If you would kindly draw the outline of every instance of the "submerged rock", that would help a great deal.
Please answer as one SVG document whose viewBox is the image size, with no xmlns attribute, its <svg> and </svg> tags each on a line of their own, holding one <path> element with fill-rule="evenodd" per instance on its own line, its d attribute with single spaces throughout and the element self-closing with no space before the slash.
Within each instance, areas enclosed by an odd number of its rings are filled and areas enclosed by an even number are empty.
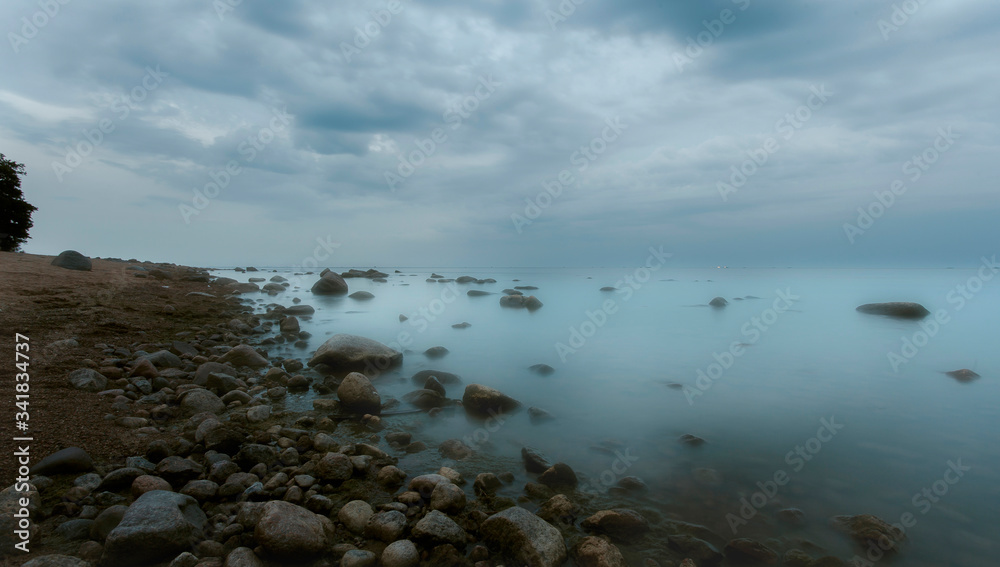
<svg viewBox="0 0 1000 567">
<path fill-rule="evenodd" d="M 312 293 L 319 295 L 340 295 L 347 294 L 349 290 L 346 281 L 337 273 L 330 271 L 325 271 L 317 282 L 311 288 Z"/>
<path fill-rule="evenodd" d="M 423 386 L 430 377 L 434 377 L 442 384 L 457 384 L 461 383 L 461 378 L 457 375 L 452 373 L 435 370 L 422 370 L 414 374 L 411 378 L 413 383 Z"/>
<path fill-rule="evenodd" d="M 918 303 L 910 302 L 890 302 L 888 303 L 879 303 L 865 304 L 856 308 L 857 311 L 864 313 L 881 315 L 900 318 L 913 319 L 922 319 L 931 313 L 925 307 Z"/>
<path fill-rule="evenodd" d="M 833 524 L 846 532 L 861 545 L 866 548 L 871 544 L 875 545 L 888 552 L 898 551 L 900 543 L 905 539 L 905 535 L 901 530 L 870 514 L 850 516 L 838 516 L 833 519 Z"/>
<path fill-rule="evenodd" d="M 436 346 L 427 349 L 422 353 L 429 358 L 434 359 L 443 357 L 449 353 L 450 351 L 446 348 L 442 346 Z"/>
<path fill-rule="evenodd" d="M 726 299 L 722 297 L 714 297 L 709 303 L 710 306 L 715 307 L 724 307 L 729 304 Z"/>
<path fill-rule="evenodd" d="M 636 538 L 650 531 L 650 526 L 647 520 L 637 512 L 629 509 L 612 509 L 597 512 L 583 521 L 581 527 L 586 530 L 605 534 L 614 539 L 629 541 Z"/>
<path fill-rule="evenodd" d="M 477 384 L 471 384 L 466 387 L 462 402 L 467 412 L 482 417 L 490 417 L 509 412 L 519 408 L 521 403 L 497 390 L 489 387 Z"/>
<path fill-rule="evenodd" d="M 957 370 L 951 371 L 944 373 L 947 375 L 955 379 L 960 382 L 970 382 L 980 377 L 979 374 L 969 369 L 961 369 Z"/>
<path fill-rule="evenodd" d="M 554 368 L 547 364 L 534 364 L 529 369 L 537 374 L 542 375 L 549 375 L 555 372 Z"/>
<path fill-rule="evenodd" d="M 448 399 L 438 391 L 425 388 L 408 393 L 403 396 L 403 401 L 411 404 L 422 410 L 428 410 L 445 406 L 448 402 Z"/>
</svg>

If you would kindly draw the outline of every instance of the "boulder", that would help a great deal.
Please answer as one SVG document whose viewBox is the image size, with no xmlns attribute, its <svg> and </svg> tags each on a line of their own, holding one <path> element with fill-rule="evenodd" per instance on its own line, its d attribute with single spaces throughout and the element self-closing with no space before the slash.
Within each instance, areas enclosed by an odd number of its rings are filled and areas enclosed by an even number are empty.
<svg viewBox="0 0 1000 567">
<path fill-rule="evenodd" d="M 309 305 L 295 305 L 288 307 L 284 309 L 284 314 L 291 316 L 296 316 L 311 315 L 315 313 L 315 308 Z"/>
<path fill-rule="evenodd" d="M 290 334 L 295 334 L 299 333 L 301 329 L 299 320 L 294 316 L 289 316 L 283 319 L 282 319 L 279 325 L 279 329 L 281 333 Z"/>
<path fill-rule="evenodd" d="M 349 290 L 346 281 L 338 274 L 331 271 L 326 271 L 320 278 L 311 288 L 312 293 L 319 295 L 340 295 L 347 294 Z"/>
<path fill-rule="evenodd" d="M 95 392 L 99 392 L 105 390 L 108 382 L 107 378 L 95 370 L 88 368 L 81 368 L 70 373 L 68 379 L 70 383 L 74 388 L 86 391 Z"/>
<path fill-rule="evenodd" d="M 562 487 L 575 487 L 578 483 L 578 479 L 571 467 L 564 463 L 556 463 L 538 476 L 538 483 L 555 488 Z"/>
<path fill-rule="evenodd" d="M 436 377 L 430 375 L 422 388 L 426 390 L 431 390 L 438 393 L 442 396 L 446 396 L 446 389 Z"/>
<path fill-rule="evenodd" d="M 196 385 L 206 386 L 209 375 L 213 373 L 235 376 L 239 373 L 233 366 L 216 362 L 205 362 L 198 366 L 193 381 Z"/>
<path fill-rule="evenodd" d="M 450 544 L 460 549 L 465 547 L 467 534 L 457 523 L 445 514 L 437 510 L 431 510 L 413 527 L 412 534 L 413 539 L 431 546 Z"/>
<path fill-rule="evenodd" d="M 908 302 L 891 302 L 887 303 L 879 303 L 865 304 L 857 307 L 856 310 L 863 313 L 881 315 L 899 318 L 912 319 L 922 319 L 931 313 L 925 307 L 918 303 Z"/>
<path fill-rule="evenodd" d="M 426 387 L 425 385 L 428 379 L 432 377 L 436 378 L 439 383 L 444 384 L 457 384 L 461 383 L 461 378 L 457 375 L 452 373 L 435 370 L 423 370 L 417 372 L 411 377 L 411 381 L 416 384 Z"/>
<path fill-rule="evenodd" d="M 517 308 L 525 308 L 531 311 L 537 310 L 543 306 L 542 302 L 535 296 L 511 295 L 506 295 L 501 297 L 500 304 L 502 307 Z"/>
<path fill-rule="evenodd" d="M 442 346 L 437 346 L 426 349 L 423 354 L 429 358 L 435 359 L 440 358 L 448 354 L 449 350 Z"/>
<path fill-rule="evenodd" d="M 155 490 L 143 494 L 130 506 L 119 524 L 110 532 L 105 543 L 102 564 L 128 566 L 166 561 L 187 550 L 203 538 L 203 528 L 208 520 L 193 497 L 171 492 Z"/>
<path fill-rule="evenodd" d="M 396 510 L 390 510 L 388 511 L 381 511 L 371 516 L 365 528 L 364 533 L 365 537 L 379 540 L 388 543 L 395 541 L 400 539 L 406 527 L 407 521 L 406 517 L 403 513 Z"/>
<path fill-rule="evenodd" d="M 481 525 L 480 534 L 488 546 L 520 564 L 530 567 L 558 567 L 567 560 L 567 551 L 563 537 L 559 530 L 524 508 L 512 507 L 487 518 Z"/>
<path fill-rule="evenodd" d="M 94 469 L 94 464 L 88 453 L 79 447 L 70 447 L 58 451 L 47 456 L 31 467 L 30 472 L 32 476 L 36 475 L 49 476 L 58 474 L 86 472 Z"/>
<path fill-rule="evenodd" d="M 593 531 L 607 535 L 614 539 L 627 541 L 644 534 L 650 530 L 650 526 L 647 520 L 635 511 L 627 509 L 613 509 L 599 511 L 582 522 L 581 526 L 584 530 Z"/>
<path fill-rule="evenodd" d="M 343 506 L 339 512 L 337 518 L 348 530 L 355 534 L 362 535 L 369 521 L 374 514 L 372 507 L 365 500 L 354 500 Z"/>
<path fill-rule="evenodd" d="M 960 369 L 957 370 L 945 372 L 945 374 L 960 382 L 964 383 L 971 382 L 980 377 L 980 375 L 971 369 Z"/>
<path fill-rule="evenodd" d="M 318 462 L 315 468 L 315 476 L 324 481 L 344 481 L 350 479 L 354 473 L 354 468 L 350 458 L 343 454 L 334 452 L 329 452 Z"/>
<path fill-rule="evenodd" d="M 264 567 L 263 561 L 255 554 L 253 550 L 247 547 L 239 547 L 230 552 L 226 559 L 225 563 L 223 567 Z"/>
<path fill-rule="evenodd" d="M 518 408 L 521 404 L 516 400 L 493 388 L 477 384 L 471 384 L 466 387 L 463 397 L 463 404 L 467 412 L 482 417 L 490 417 L 509 412 Z"/>
<path fill-rule="evenodd" d="M 260 518 L 254 529 L 254 537 L 269 558 L 279 562 L 301 562 L 317 557 L 325 551 L 334 535 L 334 524 L 327 518 L 291 503 L 282 501 L 268 501 L 263 507 L 260 513 Z"/>
<path fill-rule="evenodd" d="M 171 368 L 178 368 L 183 365 L 183 361 L 175 354 L 167 350 L 161 350 L 144 357 L 158 369 Z"/>
<path fill-rule="evenodd" d="M 473 450 L 461 440 L 456 438 L 447 440 L 441 443 L 439 447 L 439 451 L 442 456 L 448 459 L 458 460 L 462 460 L 467 458 L 473 454 Z"/>
<path fill-rule="evenodd" d="M 896 552 L 900 549 L 898 544 L 906 538 L 903 531 L 873 515 L 864 514 L 852 516 L 838 516 L 833 519 L 834 525 L 846 532 L 861 545 L 866 548 L 873 544 L 888 552 Z"/>
<path fill-rule="evenodd" d="M 346 334 L 336 334 L 317 349 L 308 364 L 311 368 L 322 363 L 334 371 L 361 371 L 378 372 L 398 365 L 402 362 L 403 354 L 379 342 L 362 337 Z"/>
<path fill-rule="evenodd" d="M 189 415 L 207 412 L 216 414 L 225 410 L 225 405 L 217 395 L 205 389 L 198 388 L 189 391 L 184 394 L 180 404 L 182 411 Z"/>
<path fill-rule="evenodd" d="M 231 349 L 220 357 L 218 362 L 224 364 L 230 364 L 237 367 L 264 368 L 270 366 L 268 360 L 249 345 L 241 344 Z"/>
<path fill-rule="evenodd" d="M 349 295 L 350 298 L 356 300 L 370 300 L 375 298 L 374 294 L 366 291 L 359 291 L 353 293 Z"/>
<path fill-rule="evenodd" d="M 694 536 L 685 534 L 669 535 L 667 541 L 669 547 L 674 550 L 692 559 L 699 564 L 706 564 L 710 565 L 719 563 L 723 560 L 724 556 L 715 545 Z"/>
<path fill-rule="evenodd" d="M 437 484 L 431 494 L 430 507 L 433 510 L 439 510 L 446 513 L 457 513 L 462 511 L 466 504 L 467 500 L 465 493 L 461 488 L 450 482 Z"/>
<path fill-rule="evenodd" d="M 349 413 L 377 415 L 381 413 L 381 399 L 377 391 L 365 375 L 357 372 L 352 372 L 346 376 L 337 389 L 337 395 L 341 403 L 342 410 Z"/>
<path fill-rule="evenodd" d="M 381 567 L 417 567 L 420 559 L 420 554 L 416 546 L 412 541 L 406 540 L 399 540 L 388 545 L 382 553 L 380 561 Z"/>
<path fill-rule="evenodd" d="M 522 458 L 525 464 L 526 471 L 530 473 L 543 473 L 553 465 L 538 451 L 529 447 L 523 447 L 521 451 Z"/>
<path fill-rule="evenodd" d="M 724 307 L 728 305 L 728 301 L 722 297 L 714 297 L 709 303 L 710 306 L 719 308 Z"/>
<path fill-rule="evenodd" d="M 92 271 L 92 263 L 89 258 L 74 250 L 66 250 L 53 259 L 51 265 L 67 269 L 82 271 Z"/>
<path fill-rule="evenodd" d="M 549 375 L 555 372 L 555 369 L 551 366 L 547 364 L 534 364 L 529 369 L 534 373 L 545 376 L 545 375 Z"/>
<path fill-rule="evenodd" d="M 572 550 L 573 557 L 579 567 L 628 567 L 619 549 L 613 544 L 601 538 L 593 536 L 587 536 L 579 541 Z"/>
<path fill-rule="evenodd" d="M 403 401 L 411 404 L 421 409 L 426 410 L 442 407 L 448 403 L 448 399 L 438 392 L 430 389 L 422 389 L 407 393 L 403 397 Z"/>
</svg>

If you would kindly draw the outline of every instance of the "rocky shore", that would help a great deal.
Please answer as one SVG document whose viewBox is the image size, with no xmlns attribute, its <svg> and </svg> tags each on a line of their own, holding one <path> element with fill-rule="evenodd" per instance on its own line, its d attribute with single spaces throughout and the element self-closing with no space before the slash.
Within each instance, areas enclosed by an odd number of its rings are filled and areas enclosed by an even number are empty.
<svg viewBox="0 0 1000 567">
<path fill-rule="evenodd" d="M 556 567 L 627 566 L 623 548 L 640 548 L 644 567 L 753 564 L 825 567 L 847 564 L 843 560 L 769 541 L 725 537 L 705 527 L 625 507 L 607 507 L 578 489 L 579 480 L 569 463 L 553 463 L 529 446 L 522 449 L 522 466 L 532 477 L 516 500 L 499 494 L 515 478 L 507 471 L 437 467 L 427 470 L 402 470 L 401 456 L 431 449 L 393 418 L 416 407 L 432 416 L 448 407 L 477 419 L 518 411 L 522 403 L 490 387 L 468 383 L 461 401 L 446 398 L 443 383 L 453 384 L 454 375 L 414 375 L 417 390 L 403 402 L 382 399 L 372 381 L 379 371 L 398 365 L 403 354 L 369 339 L 340 333 L 313 350 L 308 365 L 292 358 L 270 358 L 266 344 L 307 341 L 295 317 L 310 314 L 306 305 L 280 307 L 256 317 L 245 299 L 260 297 L 259 287 L 211 277 L 203 270 L 163 264 L 94 260 L 90 270 L 49 266 L 50 258 L 3 254 L 0 258 L 4 352 L 13 352 L 10 334 L 18 332 L 31 338 L 33 458 L 27 507 L 32 519 L 31 554 L 13 553 L 13 514 L 26 494 L 11 487 L 0 494 L 0 540 L 7 565 L 226 567 L 278 565 L 407 567 L 447 565 Z M 873 516 L 850 516 L 837 521 L 863 548 L 890 543 L 885 553 L 895 552 L 904 534 Z M 316 399 L 312 411 L 292 412 L 280 409 L 288 392 L 308 388 L 329 396 Z M 346 278 L 330 272 L 314 275 L 316 293 L 348 293 Z M 462 464 L 474 451 L 460 439 L 450 439 L 435 448 L 439 454 Z M 643 493 L 643 480 L 626 476 L 617 489 Z M 500 305 L 533 309 L 541 305 L 506 298 Z M 382 278 L 388 274 L 354 271 L 343 276 Z M 18 468 L 8 451 L 2 456 L 4 471 Z"/>
</svg>

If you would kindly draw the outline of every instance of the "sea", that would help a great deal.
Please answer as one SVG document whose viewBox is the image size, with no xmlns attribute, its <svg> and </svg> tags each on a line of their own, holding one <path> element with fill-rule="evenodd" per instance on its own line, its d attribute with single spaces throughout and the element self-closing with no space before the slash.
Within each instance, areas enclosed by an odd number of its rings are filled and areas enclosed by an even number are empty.
<svg viewBox="0 0 1000 567">
<path fill-rule="evenodd" d="M 384 283 L 362 278 L 347 279 L 351 292 L 370 291 L 374 299 L 313 295 L 309 290 L 319 275 L 278 267 L 244 273 L 218 269 L 214 274 L 238 279 L 284 277 L 290 285 L 277 295 L 244 294 L 259 314 L 271 304 L 290 306 L 296 298 L 317 311 L 299 322 L 311 336 L 304 347 L 285 342 L 271 347 L 273 356 L 307 360 L 330 335 L 346 333 L 377 340 L 404 352 L 402 364 L 373 378 L 383 402 L 422 387 L 409 379 L 421 369 L 457 373 L 464 384 L 446 385 L 449 398 L 461 399 L 465 385 L 476 383 L 496 388 L 520 401 L 525 409 L 482 421 L 458 411 L 385 416 L 387 430 L 410 431 L 431 449 L 413 454 L 398 453 L 401 469 L 420 474 L 450 465 L 471 480 L 480 472 L 513 473 L 515 480 L 499 492 L 516 500 L 535 476 L 524 472 L 520 450 L 526 446 L 542 452 L 551 461 L 568 463 L 579 477 L 578 498 L 592 509 L 630 507 L 653 519 L 654 544 L 621 547 L 630 564 L 649 558 L 666 563 L 670 521 L 704 525 L 724 539 L 752 538 L 781 553 L 796 547 L 812 555 L 898 566 L 995 566 L 1000 548 L 1000 363 L 997 322 L 1000 306 L 1000 281 L 989 267 L 942 269 L 799 269 L 671 268 L 668 262 L 649 262 L 638 268 L 476 268 L 378 267 L 389 275 Z M 835 517 L 870 513 L 906 531 L 899 554 L 889 555 L 861 547 L 836 526 Z M 918 301 L 932 313 L 919 322 L 857 312 L 861 303 Z M 503 290 L 518 287 L 544 304 L 534 311 L 500 306 Z M 466 461 L 449 461 L 434 449 L 441 441 L 462 438 L 476 453 Z M 282 409 L 308 412 L 318 393 L 290 392 Z M 433 359 L 423 351 L 441 345 L 449 352 Z M 465 276 L 496 283 L 440 282 Z M 546 411 L 552 419 L 536 419 L 529 407 Z M 953 377 L 947 372 L 968 368 L 975 375 Z M 716 296 L 727 300 L 721 308 L 708 305 Z M 531 368 L 542 364 L 552 367 L 548 374 Z M 490 295 L 468 296 L 473 289 Z"/>
</svg>

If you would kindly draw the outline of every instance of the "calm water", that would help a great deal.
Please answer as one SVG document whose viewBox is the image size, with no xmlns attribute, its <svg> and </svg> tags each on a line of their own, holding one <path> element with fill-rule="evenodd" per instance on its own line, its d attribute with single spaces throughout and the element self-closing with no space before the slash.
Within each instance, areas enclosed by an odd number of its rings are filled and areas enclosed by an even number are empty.
<svg viewBox="0 0 1000 567">
<path fill-rule="evenodd" d="M 435 369 L 458 373 L 465 382 L 493 386 L 529 405 L 544 408 L 557 418 L 535 426 L 524 411 L 507 417 L 502 425 L 477 423 L 458 413 L 431 420 L 423 415 L 386 418 L 391 427 L 414 428 L 414 438 L 431 444 L 455 437 L 476 443 L 477 457 L 454 466 L 466 475 L 509 470 L 519 478 L 506 492 L 516 498 L 527 478 L 518 454 L 526 443 L 575 468 L 594 505 L 625 505 L 707 526 L 725 537 L 753 537 L 780 551 L 794 547 L 847 559 L 860 550 L 828 524 L 833 515 L 872 513 L 892 523 L 913 514 L 903 555 L 882 562 L 895 565 L 994 565 L 1000 533 L 994 510 L 1000 499 L 1000 361 L 995 320 L 1000 310 L 1000 277 L 957 303 L 956 287 L 977 274 L 975 269 L 917 270 L 662 269 L 649 275 L 630 269 L 436 269 L 444 277 L 496 278 L 498 284 L 428 284 L 429 268 L 407 268 L 384 283 L 350 278 L 351 291 L 368 290 L 377 297 L 371 301 L 312 296 L 308 291 L 316 276 L 293 277 L 288 269 L 277 269 L 294 284 L 281 295 L 253 297 L 262 310 L 268 302 L 290 305 L 294 296 L 318 310 L 302 327 L 314 335 L 307 350 L 280 345 L 274 354 L 307 359 L 329 334 L 350 333 L 405 347 L 403 367 L 374 381 L 382 396 L 400 397 L 415 388 L 408 378 L 418 370 Z M 853 309 L 864 302 L 915 300 L 934 310 L 944 309 L 948 318 L 925 343 L 919 323 L 861 314 Z M 517 285 L 532 285 L 545 307 L 535 312 L 500 308 L 500 290 Z M 435 450 L 402 458 L 403 470 L 430 472 L 442 462 Z M 628 474 L 642 478 L 650 488 L 644 495 L 626 496 L 605 488 Z M 777 523 L 775 511 L 788 507 L 803 509 L 808 523 L 795 529 Z M 904 336 L 922 345 L 894 369 L 887 354 L 901 351 Z M 770 498 L 752 494 L 777 474 L 788 481 Z M 983 377 L 964 384 L 942 373 L 968 367 Z M 289 396 L 288 409 L 310 409 L 314 393 Z M 740 516 L 741 498 L 763 505 L 744 524 Z M 640 278 L 625 292 L 600 292 L 628 276 Z M 432 361 L 420 353 L 439 344 L 451 350 L 446 357 Z M 628 558 L 656 557 L 655 550 L 623 547 Z M 677 440 L 686 433 L 706 439 L 704 446 L 690 448 Z M 555 367 L 555 373 L 541 377 L 527 368 L 541 362 Z M 949 462 L 971 468 L 960 477 L 948 473 Z M 716 295 L 731 302 L 720 310 L 706 305 Z M 239 280 L 275 275 L 268 271 L 235 275 Z M 467 297 L 468 289 L 482 289 L 498 295 Z M 463 386 L 449 386 L 448 397 L 461 398 Z M 740 356 L 724 356 L 735 342 Z M 469 322 L 468 329 L 452 329 L 451 324 Z M 817 437 L 824 420 L 833 424 Z M 730 367 L 711 366 L 719 358 Z"/>
</svg>

